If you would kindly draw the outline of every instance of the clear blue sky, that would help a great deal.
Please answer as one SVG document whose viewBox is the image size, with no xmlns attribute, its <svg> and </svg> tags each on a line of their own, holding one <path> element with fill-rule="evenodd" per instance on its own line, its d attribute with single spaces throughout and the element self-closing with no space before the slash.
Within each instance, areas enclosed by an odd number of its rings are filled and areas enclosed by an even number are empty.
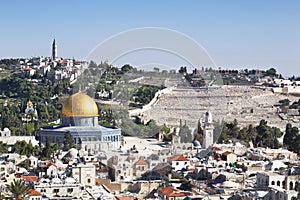
<svg viewBox="0 0 300 200">
<path fill-rule="evenodd" d="M 107 38 L 120 32 L 135 28 L 148 27 L 163 27 L 179 31 L 191 37 L 205 48 L 218 66 L 229 68 L 267 68 L 273 66 L 285 75 L 300 75 L 300 1 L 295 0 L 279 1 L 274 0 L 224 1 L 204 1 L 199 0 L 189 1 L 166 0 L 162 1 L 157 0 L 141 1 L 132 0 L 108 1 L 91 0 L 87 1 L 72 0 L 58 1 L 9 0 L 0 2 L 0 23 L 1 27 L 0 48 L 0 58 L 40 56 L 50 56 L 50 48 L 53 38 L 56 38 L 58 46 L 58 55 L 62 57 L 73 57 L 81 59 L 86 57 L 95 46 Z"/>
</svg>

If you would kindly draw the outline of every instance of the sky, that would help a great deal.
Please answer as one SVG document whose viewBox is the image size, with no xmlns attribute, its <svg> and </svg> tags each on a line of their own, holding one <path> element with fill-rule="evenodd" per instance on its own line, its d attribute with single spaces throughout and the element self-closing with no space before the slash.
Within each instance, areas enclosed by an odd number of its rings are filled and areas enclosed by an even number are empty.
<svg viewBox="0 0 300 200">
<path fill-rule="evenodd" d="M 218 67 L 229 69 L 257 68 L 266 69 L 274 67 L 286 77 L 293 75 L 300 76 L 300 1 L 294 0 L 281 1 L 277 0 L 257 0 L 241 1 L 235 0 L 220 1 L 214 0 L 210 1 L 198 0 L 167 0 L 163 1 L 157 0 L 138 0 L 113 0 L 109 1 L 91 0 L 86 1 L 68 0 L 37 1 L 33 0 L 12 0 L 0 2 L 0 58 L 40 56 L 51 56 L 51 44 L 55 37 L 57 44 L 58 56 L 79 59 L 85 59 L 96 46 L 116 34 L 133 29 L 147 27 L 159 27 L 177 31 L 190 37 L 205 49 Z M 138 54 L 139 59 L 143 60 L 143 55 Z M 124 63 L 128 60 L 123 58 Z M 128 59 L 130 64 L 130 55 Z"/>
</svg>

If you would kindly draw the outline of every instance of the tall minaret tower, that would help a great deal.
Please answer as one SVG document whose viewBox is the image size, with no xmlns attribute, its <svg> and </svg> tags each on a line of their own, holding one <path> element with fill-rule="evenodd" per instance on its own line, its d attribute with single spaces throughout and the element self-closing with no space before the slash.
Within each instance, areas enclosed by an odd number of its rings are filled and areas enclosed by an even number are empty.
<svg viewBox="0 0 300 200">
<path fill-rule="evenodd" d="M 54 38 L 52 45 L 52 60 L 54 61 L 57 57 L 57 46 Z"/>
<path fill-rule="evenodd" d="M 213 137 L 214 133 L 213 135 L 214 130 L 213 121 L 211 112 L 207 111 L 209 112 L 206 112 L 205 116 L 205 120 L 203 136 L 204 136 L 203 141 L 203 145 L 202 145 L 205 149 L 212 145 L 213 145 Z"/>
</svg>

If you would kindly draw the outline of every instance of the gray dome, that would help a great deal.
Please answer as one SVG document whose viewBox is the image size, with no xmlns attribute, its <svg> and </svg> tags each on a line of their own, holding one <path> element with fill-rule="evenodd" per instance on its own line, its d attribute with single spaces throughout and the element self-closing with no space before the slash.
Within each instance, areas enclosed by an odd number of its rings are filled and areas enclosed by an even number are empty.
<svg viewBox="0 0 300 200">
<path fill-rule="evenodd" d="M 193 144 L 195 147 L 200 147 L 201 145 L 199 141 L 197 140 L 195 140 L 194 139 Z"/>
</svg>

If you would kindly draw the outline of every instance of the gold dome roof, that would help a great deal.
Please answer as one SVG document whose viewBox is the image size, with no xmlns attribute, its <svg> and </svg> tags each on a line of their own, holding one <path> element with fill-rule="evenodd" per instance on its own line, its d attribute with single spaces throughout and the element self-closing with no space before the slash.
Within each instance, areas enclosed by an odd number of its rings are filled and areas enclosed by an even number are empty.
<svg viewBox="0 0 300 200">
<path fill-rule="evenodd" d="M 27 106 L 32 107 L 33 105 L 33 104 L 30 100 L 27 102 Z"/>
<path fill-rule="evenodd" d="M 92 98 L 87 95 L 83 93 L 76 93 L 69 97 L 69 98 L 65 104 L 64 105 L 62 111 L 62 116 L 68 116 L 66 117 L 76 116 L 89 117 L 94 116 L 98 116 L 98 108 L 95 102 Z"/>
</svg>

